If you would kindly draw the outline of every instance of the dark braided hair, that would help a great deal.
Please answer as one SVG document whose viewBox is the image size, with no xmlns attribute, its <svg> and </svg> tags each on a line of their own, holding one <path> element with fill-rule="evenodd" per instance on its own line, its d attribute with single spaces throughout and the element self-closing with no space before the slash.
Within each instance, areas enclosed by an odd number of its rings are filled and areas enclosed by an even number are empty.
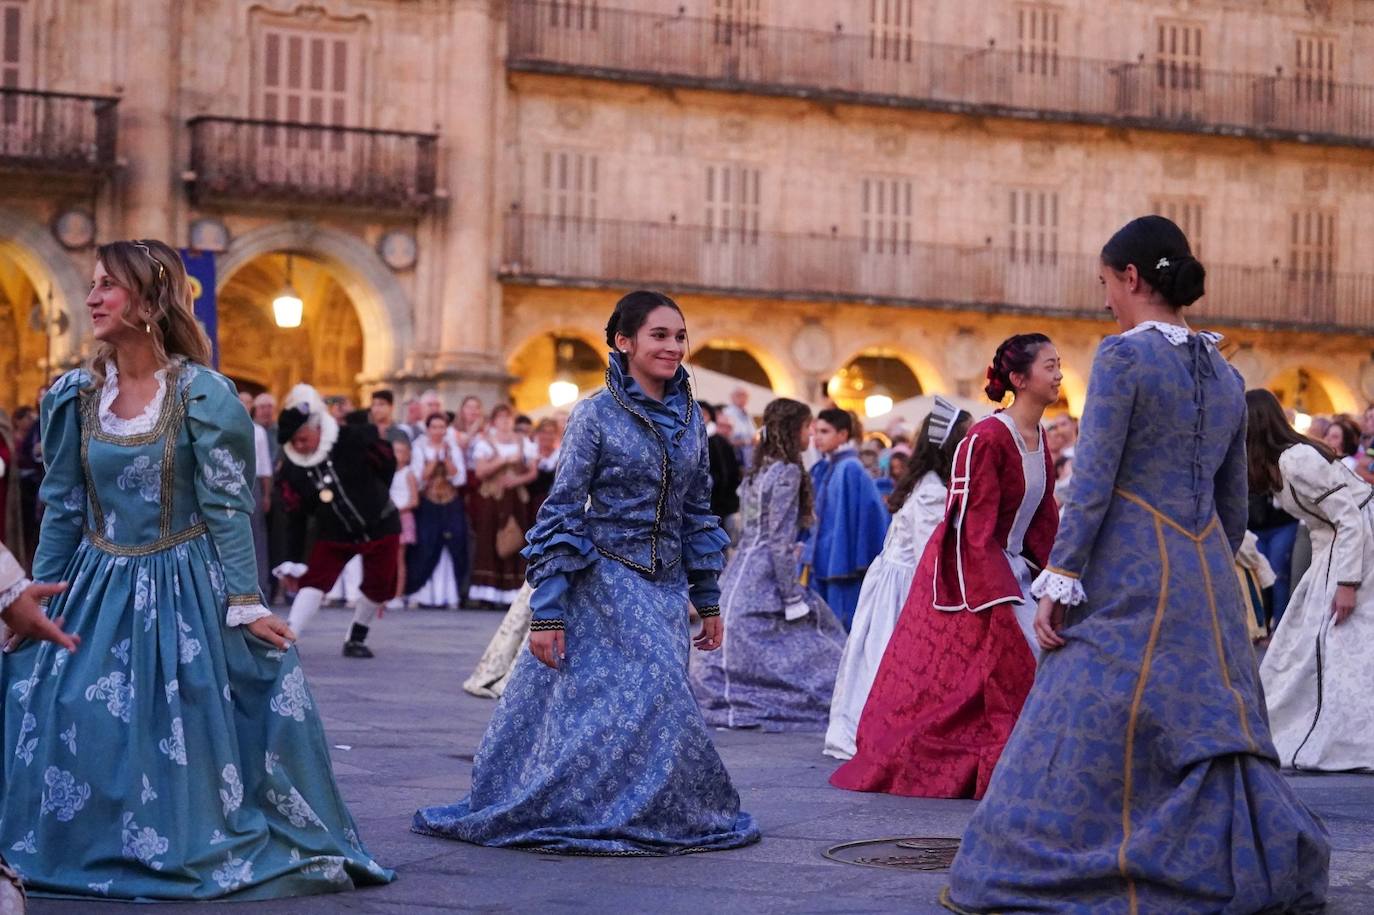
<svg viewBox="0 0 1374 915">
<path fill-rule="evenodd" d="M 754 450 L 753 460 L 747 479 L 752 480 L 771 460 L 794 464 L 801 470 L 798 515 L 801 526 L 809 528 L 812 518 L 814 503 L 810 477 L 805 468 L 802 458 L 801 432 L 806 423 L 812 419 L 811 408 L 800 402 L 786 398 L 779 398 L 769 403 L 763 413 L 763 423 L 760 439 Z"/>
<path fill-rule="evenodd" d="M 1149 215 L 1132 220 L 1116 232 L 1103 247 L 1100 257 L 1103 263 L 1119 273 L 1124 271 L 1128 265 L 1134 265 L 1141 278 L 1162 297 L 1169 306 L 1175 309 L 1187 307 L 1205 294 L 1206 269 L 1193 255 L 1185 234 L 1175 223 L 1163 216 Z"/>
<path fill-rule="evenodd" d="M 937 445 L 932 441 L 930 433 L 931 415 L 926 416 L 906 471 L 887 499 L 888 509 L 895 514 L 903 507 L 919 481 L 929 472 L 935 472 L 947 488 L 950 480 L 954 453 L 970 427 L 972 416 L 966 411 L 960 410 L 954 420 L 949 436 L 943 445 Z"/>
<path fill-rule="evenodd" d="M 1008 392 L 1014 390 L 1011 374 L 1029 374 L 1040 347 L 1051 343 L 1050 337 L 1039 333 L 1015 335 L 1004 340 L 999 346 L 992 362 L 987 371 L 987 384 L 984 390 L 988 398 L 995 403 L 1000 403 Z"/>
</svg>

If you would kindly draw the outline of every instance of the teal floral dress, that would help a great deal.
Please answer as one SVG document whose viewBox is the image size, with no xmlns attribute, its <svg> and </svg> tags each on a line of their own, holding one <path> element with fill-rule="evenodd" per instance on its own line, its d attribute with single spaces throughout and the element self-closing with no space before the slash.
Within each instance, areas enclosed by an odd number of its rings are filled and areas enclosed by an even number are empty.
<svg viewBox="0 0 1374 915">
<path fill-rule="evenodd" d="M 48 644 L 29 644 L 4 657 L 0 673 L 4 743 L 1 747 L 0 848 L 36 893 L 150 900 L 255 899 L 337 891 L 394 878 L 367 854 L 333 779 L 324 733 L 295 650 L 281 651 L 251 635 L 243 624 L 264 615 L 249 520 L 254 502 L 252 425 L 227 378 L 195 364 L 177 364 L 159 375 L 159 391 L 144 422 L 118 420 L 104 410 L 118 382 L 113 375 L 97 393 L 84 371 L 69 372 L 54 385 L 42 404 L 46 510 L 34 570 L 36 580 L 71 583 L 50 607 L 83 642 L 75 655 Z"/>
</svg>

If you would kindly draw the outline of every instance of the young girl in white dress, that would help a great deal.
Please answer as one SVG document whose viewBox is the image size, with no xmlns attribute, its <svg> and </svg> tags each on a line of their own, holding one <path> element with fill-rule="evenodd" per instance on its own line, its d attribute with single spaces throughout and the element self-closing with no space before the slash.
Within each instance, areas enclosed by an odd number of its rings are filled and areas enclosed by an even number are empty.
<svg viewBox="0 0 1374 915">
<path fill-rule="evenodd" d="M 925 421 L 907 470 L 888 501 L 895 514 L 882 551 L 866 573 L 850 633 L 843 653 L 833 695 L 823 753 L 839 759 L 852 759 L 859 719 L 896 622 L 910 590 L 918 562 L 933 531 L 943 518 L 954 450 L 967 431 L 973 417 L 937 395 L 933 409 Z"/>
</svg>

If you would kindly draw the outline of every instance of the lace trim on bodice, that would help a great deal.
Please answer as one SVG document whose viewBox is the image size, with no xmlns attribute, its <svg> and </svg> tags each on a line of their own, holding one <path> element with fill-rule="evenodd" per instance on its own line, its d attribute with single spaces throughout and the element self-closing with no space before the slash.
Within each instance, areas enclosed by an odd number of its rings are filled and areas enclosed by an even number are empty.
<svg viewBox="0 0 1374 915">
<path fill-rule="evenodd" d="M 106 379 L 100 395 L 98 417 L 102 432 L 109 435 L 122 437 L 147 434 L 154 428 L 160 415 L 167 392 L 167 369 L 161 369 L 153 373 L 158 385 L 155 394 L 139 415 L 128 419 L 122 418 L 112 413 L 112 405 L 119 393 L 118 372 L 113 360 L 106 362 Z"/>
<path fill-rule="evenodd" d="M 1133 336 L 1152 329 L 1161 333 L 1169 343 L 1175 346 L 1180 346 L 1186 344 L 1190 336 L 1196 334 L 1202 338 L 1206 344 L 1213 348 L 1223 339 L 1222 335 L 1209 331 L 1194 331 L 1184 325 L 1180 325 L 1151 320 L 1143 322 L 1124 332 L 1121 336 Z"/>
</svg>

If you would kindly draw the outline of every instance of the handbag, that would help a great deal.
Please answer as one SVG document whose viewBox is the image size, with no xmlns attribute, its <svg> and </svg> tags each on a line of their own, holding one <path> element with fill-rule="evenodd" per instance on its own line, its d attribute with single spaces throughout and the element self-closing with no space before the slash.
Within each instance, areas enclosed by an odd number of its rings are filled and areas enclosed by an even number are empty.
<svg viewBox="0 0 1374 915">
<path fill-rule="evenodd" d="M 508 559 L 516 555 L 524 548 L 526 541 L 525 534 L 513 515 L 507 517 L 505 524 L 498 530 L 495 539 L 496 553 L 500 559 Z"/>
</svg>

